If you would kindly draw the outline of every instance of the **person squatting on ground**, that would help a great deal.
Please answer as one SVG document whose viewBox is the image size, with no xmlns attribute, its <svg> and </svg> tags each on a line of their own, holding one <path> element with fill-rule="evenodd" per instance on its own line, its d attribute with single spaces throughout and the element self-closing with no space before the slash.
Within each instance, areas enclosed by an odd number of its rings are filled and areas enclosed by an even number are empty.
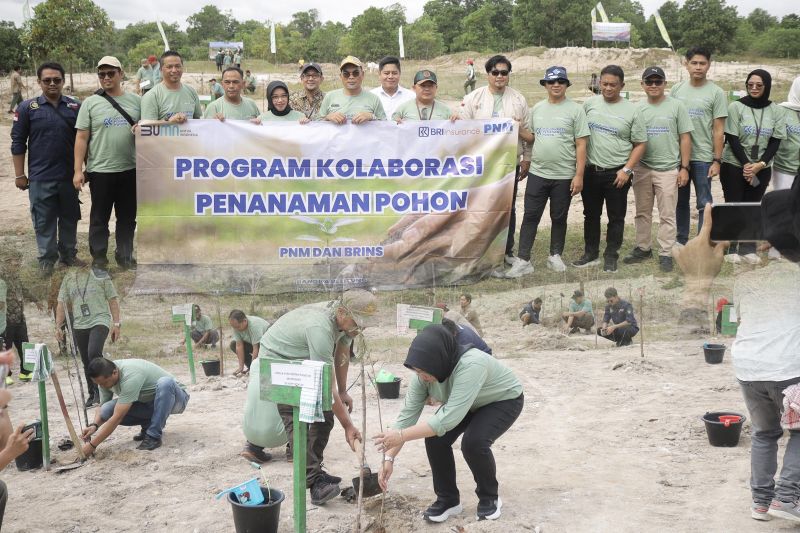
<svg viewBox="0 0 800 533">
<path fill-rule="evenodd" d="M 422 514 L 428 521 L 441 522 L 463 511 L 457 482 L 453 445 L 462 434 L 460 449 L 475 480 L 478 499 L 477 518 L 493 520 L 500 517 L 502 508 L 492 444 L 509 429 L 521 413 L 524 404 L 523 387 L 512 371 L 496 359 L 472 346 L 459 345 L 451 333 L 443 325 L 430 325 L 412 340 L 404 365 L 415 373 L 406 394 L 403 408 L 392 429 L 378 434 L 374 438 L 378 451 L 385 454 L 378 480 L 383 490 L 387 490 L 395 461 L 405 443 L 423 438 L 431 470 L 436 501 Z M 429 398 L 444 404 L 425 421 L 418 421 Z"/>
<path fill-rule="evenodd" d="M 520 311 L 519 316 L 523 326 L 524 327 L 530 324 L 540 324 L 541 321 L 540 316 L 543 300 L 538 297 L 524 305 L 522 310 Z"/>
<path fill-rule="evenodd" d="M 617 291 L 614 287 L 610 287 L 605 290 L 604 295 L 606 299 L 606 303 L 603 320 L 601 326 L 597 331 L 598 335 L 615 342 L 617 346 L 626 346 L 632 343 L 632 339 L 639 331 L 632 304 L 620 298 Z"/>
<path fill-rule="evenodd" d="M 575 290 L 570 302 L 568 311 L 563 313 L 562 318 L 565 323 L 564 327 L 568 334 L 578 333 L 580 329 L 585 329 L 588 335 L 595 323 L 594 313 L 591 300 L 585 297 L 582 291 Z"/>
<path fill-rule="evenodd" d="M 230 344 L 230 349 L 237 355 L 238 367 L 233 376 L 238 376 L 248 372 L 253 360 L 258 357 L 260 346 L 259 342 L 264 334 L 270 326 L 269 322 L 257 316 L 251 315 L 246 315 L 242 310 L 234 309 L 229 313 L 229 324 L 234 329 L 233 338 Z"/>
<path fill-rule="evenodd" d="M 190 335 L 192 340 L 195 342 L 195 347 L 210 346 L 214 348 L 219 340 L 219 331 L 214 328 L 212 320 L 208 315 L 202 314 L 200 306 L 195 304 L 193 307 L 193 317 Z"/>
<path fill-rule="evenodd" d="M 112 361 L 101 356 L 90 363 L 88 374 L 93 383 L 100 388 L 100 403 L 95 412 L 94 421 L 85 428 L 82 434 L 84 441 L 83 450 L 87 457 L 91 456 L 100 444 L 112 434 L 118 426 L 141 426 L 140 434 L 134 436 L 133 440 L 140 443 L 136 449 L 151 451 L 161 446 L 163 431 L 169 415 L 183 413 L 189 401 L 189 395 L 182 384 L 172 375 L 153 363 L 140 359 L 127 359 Z"/>
<path fill-rule="evenodd" d="M 478 313 L 472 306 L 472 296 L 468 293 L 462 293 L 459 298 L 459 312 L 473 327 L 478 334 L 482 336 L 483 333 Z"/>
</svg>

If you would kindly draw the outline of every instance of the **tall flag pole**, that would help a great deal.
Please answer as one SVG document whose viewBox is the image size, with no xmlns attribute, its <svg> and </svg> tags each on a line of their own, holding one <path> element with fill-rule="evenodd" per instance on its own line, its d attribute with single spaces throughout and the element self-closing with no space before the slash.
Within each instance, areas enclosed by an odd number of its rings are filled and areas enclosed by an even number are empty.
<svg viewBox="0 0 800 533">
<path fill-rule="evenodd" d="M 656 11 L 654 16 L 656 24 L 658 28 L 663 39 L 670 48 L 674 51 L 673 45 L 670 38 L 666 28 L 662 20 L 658 11 Z"/>
<path fill-rule="evenodd" d="M 270 27 L 270 50 L 272 54 L 276 54 L 277 47 L 276 46 L 275 26 L 274 22 L 271 22 Z"/>
<path fill-rule="evenodd" d="M 167 38 L 160 20 L 157 20 L 156 23 L 161 36 L 164 43 L 164 50 L 165 52 L 170 50 Z"/>
<path fill-rule="evenodd" d="M 603 7 L 601 2 L 598 2 L 596 6 L 598 14 L 599 14 L 600 18 L 603 23 L 608 23 L 610 22 L 608 17 Z"/>
</svg>

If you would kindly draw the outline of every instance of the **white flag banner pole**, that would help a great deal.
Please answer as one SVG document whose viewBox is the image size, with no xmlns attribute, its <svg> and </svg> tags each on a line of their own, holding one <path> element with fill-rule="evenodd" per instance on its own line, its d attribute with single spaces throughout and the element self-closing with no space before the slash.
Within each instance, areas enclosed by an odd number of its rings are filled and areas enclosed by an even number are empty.
<svg viewBox="0 0 800 533">
<path fill-rule="evenodd" d="M 270 50 L 272 54 L 276 54 L 276 46 L 275 27 L 274 22 L 271 22 L 270 29 Z"/>
<path fill-rule="evenodd" d="M 601 2 L 598 2 L 596 6 L 598 14 L 599 14 L 600 18 L 603 23 L 608 23 L 610 22 L 608 17 L 603 7 Z"/>
<path fill-rule="evenodd" d="M 400 25 L 398 35 L 399 33 L 399 54 L 401 59 L 405 59 L 404 40 L 403 29 L 402 25 L 401 27 Z"/>
<path fill-rule="evenodd" d="M 667 43 L 670 48 L 673 49 L 672 43 L 666 28 L 662 20 L 658 11 L 654 15 L 655 21 L 663 40 Z"/>
<path fill-rule="evenodd" d="M 597 22 L 597 12 L 596 8 L 592 8 L 591 13 L 591 18 L 592 24 L 596 24 Z"/>
<path fill-rule="evenodd" d="M 164 50 L 165 52 L 169 50 L 170 50 L 167 38 L 160 20 L 157 20 L 156 23 L 161 36 L 164 43 Z"/>
</svg>

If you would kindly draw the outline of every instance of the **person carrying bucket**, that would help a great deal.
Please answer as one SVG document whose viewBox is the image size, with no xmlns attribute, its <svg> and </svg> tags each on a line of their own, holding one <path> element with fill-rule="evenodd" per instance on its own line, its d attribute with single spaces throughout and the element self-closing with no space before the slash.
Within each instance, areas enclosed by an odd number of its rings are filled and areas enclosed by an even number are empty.
<svg viewBox="0 0 800 533">
<path fill-rule="evenodd" d="M 403 408 L 392 429 L 376 435 L 373 440 L 384 456 L 379 478 L 381 489 L 386 490 L 393 471 L 394 461 L 407 441 L 424 439 L 431 468 L 436 500 L 422 515 L 431 522 L 442 522 L 463 511 L 456 479 L 456 472 L 452 446 L 462 433 L 461 450 L 477 484 L 476 492 L 478 496 L 477 520 L 495 520 L 501 516 L 502 501 L 499 496 L 495 462 L 490 446 L 511 427 L 521 413 L 524 404 L 523 387 L 512 371 L 493 357 L 469 345 L 459 345 L 453 335 L 443 325 L 429 325 L 412 341 L 404 365 L 416 374 L 407 391 Z M 443 403 L 425 422 L 418 420 L 429 398 Z"/>
</svg>

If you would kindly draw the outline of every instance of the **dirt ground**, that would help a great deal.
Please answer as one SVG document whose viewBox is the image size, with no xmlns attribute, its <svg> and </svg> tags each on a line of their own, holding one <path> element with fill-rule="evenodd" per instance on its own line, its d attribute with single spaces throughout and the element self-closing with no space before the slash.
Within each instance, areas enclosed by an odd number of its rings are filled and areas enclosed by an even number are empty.
<svg viewBox="0 0 800 533">
<path fill-rule="evenodd" d="M 423 442 L 408 443 L 397 460 L 383 515 L 385 531 L 501 532 L 788 531 L 794 528 L 787 522 L 756 523 L 749 517 L 749 421 L 736 448 L 711 448 L 700 417 L 708 411 L 746 412 L 727 352 L 721 365 L 705 364 L 701 344 L 714 338 L 676 327 L 678 289 L 669 289 L 668 278 L 626 279 L 624 269 L 612 280 L 624 297 L 636 296 L 638 287 L 648 287 L 644 318 L 644 358 L 639 344 L 619 349 L 590 335 L 566 336 L 554 327 L 533 326 L 522 329 L 516 315 L 525 301 L 544 294 L 546 316 L 553 320 L 575 285 L 524 286 L 509 280 L 507 290 L 474 295 L 487 342 L 524 383 L 526 404 L 518 421 L 494 446 L 504 515 L 496 522 L 476 522 L 477 499 L 469 470 L 457 451 L 456 465 L 465 513 L 441 526 L 424 523 L 420 514 L 434 498 Z M 4 524 L 9 532 L 228 532 L 234 529 L 228 502 L 213 500 L 216 492 L 258 475 L 238 454 L 244 441 L 241 424 L 247 381 L 230 376 L 235 358 L 226 353 L 226 377 L 205 378 L 198 364 L 198 384 L 187 386 L 192 398 L 185 413 L 170 417 L 162 449 L 139 453 L 131 439 L 137 430 L 122 427 L 99 447 L 96 457 L 77 470 L 61 474 L 41 471 L 18 472 L 12 464 L 0 474 L 10 493 Z M 184 351 L 176 348 L 180 333 L 169 321 L 169 306 L 187 301 L 183 296 L 128 296 L 123 297 L 123 343 L 105 346 L 112 357 L 151 357 L 188 384 L 190 380 Z M 0 122 L 0 247 L 18 246 L 28 261 L 36 257 L 26 195 L 14 190 L 9 155 L 9 122 L 4 116 Z M 398 294 L 380 295 L 386 314 L 380 327 L 366 331 L 376 369 L 384 368 L 404 378 L 401 399 L 411 375 L 401 364 L 412 336 L 396 333 L 393 304 Z M 308 504 L 308 531 L 333 533 L 353 531 L 356 507 L 337 497 L 322 508 Z M 292 531 L 292 470 L 281 449 L 274 449 L 275 459 L 264 467 L 272 485 L 287 492 L 281 513 L 281 531 Z M 346 445 L 341 427 L 337 423 L 325 457 L 326 470 L 348 480 L 358 473 L 356 458 Z M 16 383 L 12 387 L 11 419 L 19 424 L 38 418 L 36 385 Z M 72 461 L 75 452 L 59 452 L 54 444 L 68 435 L 51 384 L 47 382 L 53 456 L 61 463 Z M 51 319 L 31 305 L 26 308 L 30 338 L 53 345 Z M 65 360 L 56 361 L 73 421 L 78 419 Z M 367 387 L 367 436 L 379 429 L 375 391 Z M 391 424 L 403 404 L 401 400 L 381 400 L 383 424 Z M 380 498 L 367 501 L 364 522 L 374 531 L 381 509 Z M 607 279 L 587 283 L 585 290 L 599 307 Z M 264 316 L 288 303 L 275 297 L 262 305 Z M 582 207 L 576 198 L 570 213 L 570 224 L 582 223 Z M 566 63 L 596 60 L 589 51 L 566 56 Z M 356 402 L 354 420 L 361 420 L 360 384 L 350 390 Z M 80 234 L 87 232 L 89 197 L 85 191 Z M 455 303 L 457 292 L 434 291 L 433 297 Z M 367 460 L 377 469 L 379 455 L 370 445 Z M 243 300 L 222 299 L 223 313 Z M 194 297 L 205 308 L 213 308 L 216 299 Z M 723 294 L 731 283 L 722 279 L 714 290 Z M 357 367 L 350 368 L 349 384 L 357 381 Z M 215 357 L 217 352 L 200 351 L 198 359 Z M 750 66 L 729 64 L 734 72 Z M 732 338 L 717 339 L 731 347 Z M 549 65 L 550 56 L 535 59 Z M 722 198 L 716 182 L 714 196 Z"/>
</svg>

